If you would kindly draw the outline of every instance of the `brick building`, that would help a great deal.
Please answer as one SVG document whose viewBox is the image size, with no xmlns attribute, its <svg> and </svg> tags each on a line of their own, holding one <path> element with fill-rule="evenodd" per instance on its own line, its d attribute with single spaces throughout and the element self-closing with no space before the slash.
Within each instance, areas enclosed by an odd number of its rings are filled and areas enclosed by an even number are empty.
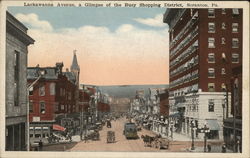
<svg viewBox="0 0 250 158">
<path fill-rule="evenodd" d="M 159 92 L 158 97 L 159 95 L 160 105 L 160 115 L 165 117 L 169 117 L 169 103 L 168 96 L 169 98 L 168 90 L 166 89 L 164 90 L 160 90 L 163 92 Z"/>
<path fill-rule="evenodd" d="M 37 138 L 41 137 L 43 138 L 51 134 L 52 127 L 56 122 L 57 118 L 66 114 L 76 113 L 77 111 L 76 107 L 75 92 L 78 87 L 75 84 L 75 80 L 74 75 L 67 71 L 62 73 L 63 63 L 56 63 L 56 67 L 29 67 L 28 72 L 27 79 L 29 84 L 31 84 L 36 80 L 38 76 L 38 72 L 45 69 L 45 75 L 40 78 L 29 90 L 29 106 L 30 138 Z"/>
<path fill-rule="evenodd" d="M 6 12 L 6 79 L 6 102 L 5 121 L 6 126 L 5 139 L 5 151 L 17 151 L 26 150 L 27 132 L 26 128 L 27 126 L 27 88 L 26 90 L 27 84 L 26 78 L 27 68 L 27 64 L 28 46 L 34 43 L 34 41 L 31 37 L 27 35 L 27 28 L 20 22 L 8 12 Z"/>
<path fill-rule="evenodd" d="M 228 147 L 232 149 L 236 152 L 242 152 L 242 65 L 232 69 L 232 75 L 230 85 L 232 90 L 231 93 L 232 94 L 231 101 L 231 111 L 232 117 L 227 117 L 229 118 L 224 119 L 224 140 Z M 237 141 L 239 141 L 239 144 L 237 144 Z"/>
<path fill-rule="evenodd" d="M 194 127 L 201 129 L 205 124 L 211 129 L 207 139 L 223 139 L 223 118 L 230 117 L 230 78 L 232 75 L 232 68 L 238 66 L 242 63 L 242 9 L 233 8 L 235 9 L 167 9 L 163 21 L 169 25 L 169 36 L 170 46 L 169 50 L 170 58 L 170 83 L 169 94 L 170 116 L 179 113 L 180 118 L 175 120 L 175 126 L 181 132 L 191 136 L 191 123 L 194 123 Z M 204 134 L 198 132 L 198 129 L 195 133 L 196 137 L 202 138 Z M 227 99 L 225 100 L 225 94 Z"/>
</svg>

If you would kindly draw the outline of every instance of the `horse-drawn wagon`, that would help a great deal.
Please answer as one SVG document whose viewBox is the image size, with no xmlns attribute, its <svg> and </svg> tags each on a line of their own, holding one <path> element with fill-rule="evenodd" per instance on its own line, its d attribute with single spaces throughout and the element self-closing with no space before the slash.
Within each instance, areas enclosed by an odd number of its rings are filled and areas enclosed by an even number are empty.
<svg viewBox="0 0 250 158">
<path fill-rule="evenodd" d="M 107 134 L 107 143 L 114 143 L 115 141 L 115 132 L 113 131 L 108 131 Z"/>
</svg>

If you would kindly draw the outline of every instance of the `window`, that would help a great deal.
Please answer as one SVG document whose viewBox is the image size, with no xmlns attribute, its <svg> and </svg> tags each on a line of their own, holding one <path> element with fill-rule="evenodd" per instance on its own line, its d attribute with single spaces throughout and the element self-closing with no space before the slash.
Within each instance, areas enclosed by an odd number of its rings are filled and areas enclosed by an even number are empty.
<svg viewBox="0 0 250 158">
<path fill-rule="evenodd" d="M 41 114 L 45 114 L 45 102 L 41 101 L 43 102 L 40 102 L 40 112 Z"/>
<path fill-rule="evenodd" d="M 239 48 L 239 42 L 238 38 L 233 38 L 232 41 L 232 48 Z"/>
<path fill-rule="evenodd" d="M 215 69 L 213 68 L 208 68 L 208 77 L 210 78 L 214 78 L 215 76 Z"/>
<path fill-rule="evenodd" d="M 221 40 L 221 44 L 226 44 L 226 42 L 224 41 L 226 41 L 224 37 L 222 37 Z"/>
<path fill-rule="evenodd" d="M 208 83 L 208 91 L 210 92 L 214 92 L 215 90 L 215 84 L 213 83 Z"/>
<path fill-rule="evenodd" d="M 210 22 L 209 24 L 208 22 L 208 32 L 211 33 L 215 33 L 215 23 L 214 22 Z"/>
<path fill-rule="evenodd" d="M 208 102 L 208 111 L 210 112 L 214 112 L 214 99 L 209 99 Z"/>
<path fill-rule="evenodd" d="M 222 29 L 226 29 L 226 24 L 227 23 L 223 22 L 221 27 Z"/>
<path fill-rule="evenodd" d="M 211 18 L 215 17 L 215 10 L 213 9 L 208 9 L 208 17 Z"/>
<path fill-rule="evenodd" d="M 225 83 L 222 83 L 221 86 L 222 91 L 226 92 L 224 91 L 226 91 L 226 87 Z"/>
<path fill-rule="evenodd" d="M 61 110 L 64 110 L 64 105 L 61 105 Z"/>
<path fill-rule="evenodd" d="M 239 9 L 235 8 L 233 9 L 232 10 L 232 14 L 235 15 L 239 15 Z"/>
<path fill-rule="evenodd" d="M 45 85 L 40 85 L 39 90 L 39 96 L 45 96 Z"/>
<path fill-rule="evenodd" d="M 29 95 L 32 96 L 33 94 L 33 87 L 34 86 L 30 87 L 29 91 Z"/>
<path fill-rule="evenodd" d="M 224 75 L 226 74 L 226 72 L 225 68 L 222 68 L 221 70 L 221 74 Z"/>
<path fill-rule="evenodd" d="M 63 96 L 63 90 L 64 89 L 60 88 L 60 96 Z"/>
<path fill-rule="evenodd" d="M 220 13 L 225 14 L 226 14 L 226 9 L 224 7 L 221 11 L 223 11 Z"/>
<path fill-rule="evenodd" d="M 213 38 L 208 38 L 208 48 L 215 48 L 215 39 Z"/>
<path fill-rule="evenodd" d="M 15 51 L 14 54 L 14 105 L 17 106 L 18 106 L 19 102 L 19 76 L 20 60 L 20 53 L 17 51 Z"/>
<path fill-rule="evenodd" d="M 33 111 L 33 101 L 31 99 L 29 102 L 29 113 L 32 113 Z"/>
<path fill-rule="evenodd" d="M 58 112 L 59 111 L 59 107 L 58 104 L 54 104 L 55 112 Z"/>
<path fill-rule="evenodd" d="M 215 58 L 214 53 L 209 53 L 208 56 L 208 63 L 215 63 Z"/>
<path fill-rule="evenodd" d="M 232 63 L 239 63 L 239 54 L 237 53 L 233 53 L 232 56 Z"/>
<path fill-rule="evenodd" d="M 238 31 L 238 23 L 232 23 L 232 33 L 237 33 Z"/>
<path fill-rule="evenodd" d="M 55 83 L 50 83 L 50 95 L 55 95 Z"/>
<path fill-rule="evenodd" d="M 68 100 L 71 100 L 72 96 L 71 97 L 71 92 L 68 92 Z"/>
</svg>

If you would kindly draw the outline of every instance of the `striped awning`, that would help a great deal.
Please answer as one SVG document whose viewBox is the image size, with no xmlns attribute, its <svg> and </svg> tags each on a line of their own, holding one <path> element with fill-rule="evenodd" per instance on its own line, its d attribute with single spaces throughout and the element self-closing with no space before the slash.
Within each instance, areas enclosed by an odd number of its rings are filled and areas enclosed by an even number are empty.
<svg viewBox="0 0 250 158">
<path fill-rule="evenodd" d="M 55 124 L 53 124 L 53 130 L 64 131 L 65 131 L 66 128 L 63 127 L 59 125 Z"/>
</svg>

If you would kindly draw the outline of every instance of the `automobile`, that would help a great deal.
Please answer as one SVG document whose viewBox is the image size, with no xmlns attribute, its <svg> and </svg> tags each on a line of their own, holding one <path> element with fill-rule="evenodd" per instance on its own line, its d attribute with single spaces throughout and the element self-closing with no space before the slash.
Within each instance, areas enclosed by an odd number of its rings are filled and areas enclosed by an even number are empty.
<svg viewBox="0 0 250 158">
<path fill-rule="evenodd" d="M 139 138 L 137 134 L 137 127 L 135 123 L 134 123 L 128 122 L 130 123 L 126 123 L 125 122 L 124 127 L 123 133 L 127 139 L 135 139 Z"/>
</svg>

